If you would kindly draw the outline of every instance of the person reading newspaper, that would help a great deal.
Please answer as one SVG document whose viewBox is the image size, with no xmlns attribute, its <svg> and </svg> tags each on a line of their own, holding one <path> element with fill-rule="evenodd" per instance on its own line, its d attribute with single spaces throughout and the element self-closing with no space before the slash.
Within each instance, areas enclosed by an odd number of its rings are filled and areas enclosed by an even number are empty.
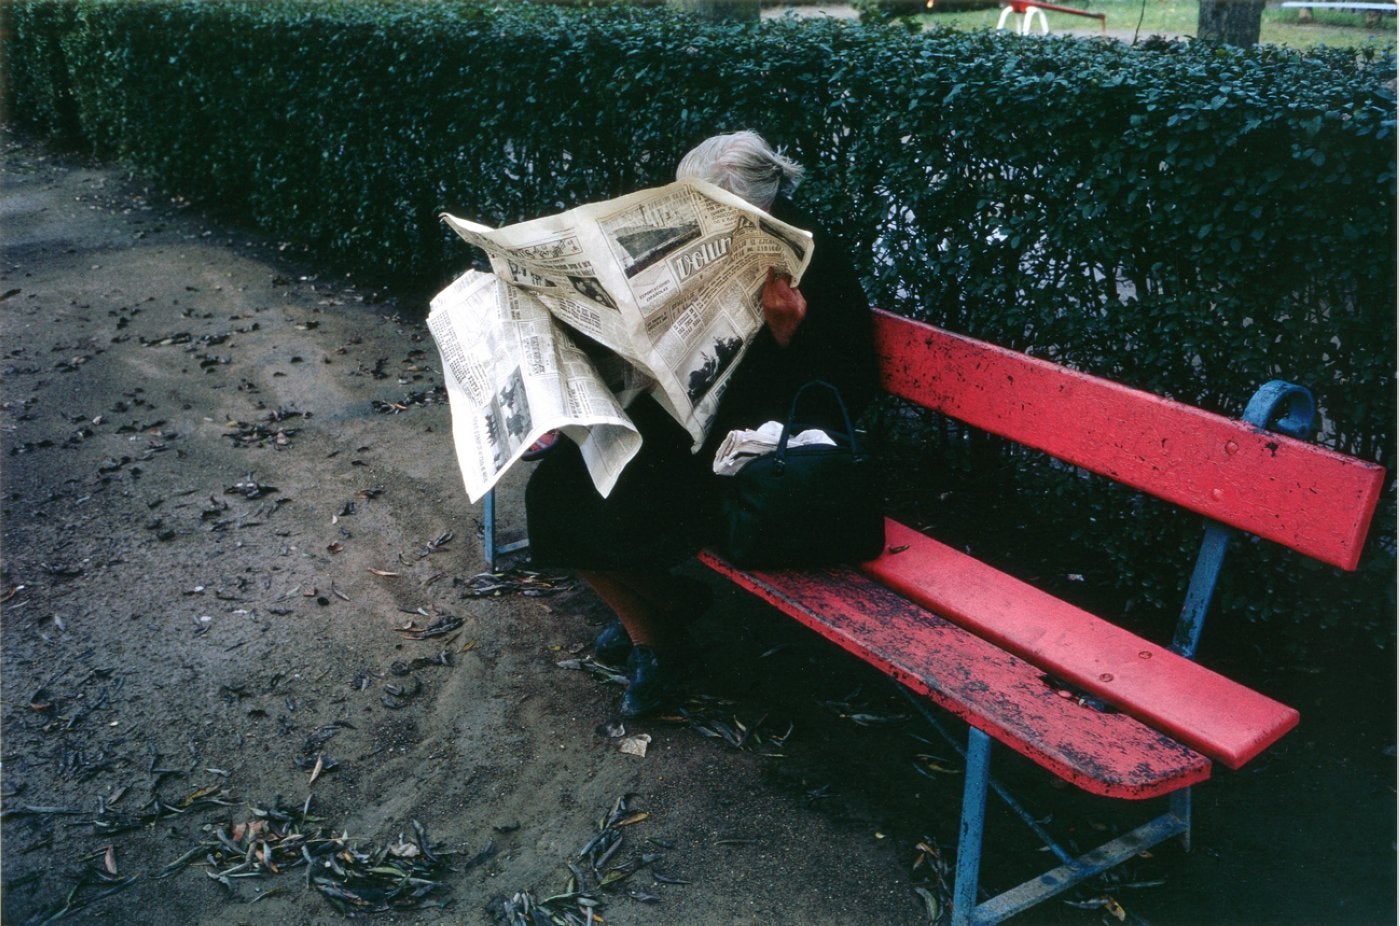
<svg viewBox="0 0 1400 926">
<path fill-rule="evenodd" d="M 600 493 L 575 442 L 563 437 L 541 456 L 526 490 L 527 530 L 534 565 L 569 569 L 585 581 L 618 616 L 597 637 L 595 655 L 604 661 L 625 662 L 629 681 L 619 710 L 623 716 L 641 716 L 668 706 L 677 693 L 676 666 L 685 658 L 684 626 L 707 608 L 703 585 L 671 571 L 716 538 L 721 477 L 712 472 L 716 450 L 729 432 L 783 419 L 798 388 L 812 378 L 836 384 L 854 416 L 875 396 L 878 383 L 868 303 L 848 255 L 788 200 L 803 175 L 803 168 L 749 130 L 708 138 L 684 156 L 677 169 L 677 180 L 700 179 L 736 195 L 785 223 L 813 232 L 812 259 L 798 288 L 787 276 L 770 268 L 761 295 L 764 325 L 730 377 L 702 447 L 695 451 L 693 437 L 646 392 L 625 408 L 643 441 L 606 496 Z M 820 427 L 839 427 L 839 413 L 814 407 L 811 423 Z"/>
</svg>

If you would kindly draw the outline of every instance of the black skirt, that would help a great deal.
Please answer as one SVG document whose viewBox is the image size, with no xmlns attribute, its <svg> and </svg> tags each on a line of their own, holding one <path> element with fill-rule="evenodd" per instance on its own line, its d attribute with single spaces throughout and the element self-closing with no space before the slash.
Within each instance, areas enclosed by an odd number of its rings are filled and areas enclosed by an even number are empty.
<svg viewBox="0 0 1400 926">
<path fill-rule="evenodd" d="M 640 398 L 627 411 L 642 435 L 642 445 L 606 499 L 595 489 L 577 445 L 565 438 L 534 468 L 525 491 L 531 563 L 539 567 L 601 570 L 669 568 L 685 561 L 714 539 L 718 506 L 716 477 L 712 472 L 712 453 L 691 454 L 689 435 L 649 398 Z"/>
</svg>

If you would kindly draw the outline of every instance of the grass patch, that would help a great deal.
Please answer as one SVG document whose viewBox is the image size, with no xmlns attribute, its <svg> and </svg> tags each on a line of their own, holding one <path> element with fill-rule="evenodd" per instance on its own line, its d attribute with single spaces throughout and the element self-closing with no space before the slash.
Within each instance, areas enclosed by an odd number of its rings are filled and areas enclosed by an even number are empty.
<svg viewBox="0 0 1400 926">
<path fill-rule="evenodd" d="M 1261 42 L 1297 48 L 1308 48 L 1320 45 L 1339 47 L 1371 47 L 1395 51 L 1397 43 L 1397 20 L 1395 15 L 1382 15 L 1378 26 L 1368 28 L 1364 13 L 1316 9 L 1312 22 L 1300 22 L 1299 10 L 1272 3 L 1265 10 L 1261 27 Z M 1154 35 L 1176 38 L 1195 36 L 1199 6 L 1198 0 L 1052 0 L 1060 5 L 1105 14 L 1107 33 L 1116 38 L 1131 40 L 1136 35 L 1143 38 Z M 927 24 L 951 26 L 960 29 L 995 29 L 1001 9 L 993 8 L 974 11 L 920 15 L 916 19 Z M 1046 10 L 1045 15 L 1051 32 L 1055 34 L 1097 35 L 1102 33 L 1098 20 Z"/>
</svg>

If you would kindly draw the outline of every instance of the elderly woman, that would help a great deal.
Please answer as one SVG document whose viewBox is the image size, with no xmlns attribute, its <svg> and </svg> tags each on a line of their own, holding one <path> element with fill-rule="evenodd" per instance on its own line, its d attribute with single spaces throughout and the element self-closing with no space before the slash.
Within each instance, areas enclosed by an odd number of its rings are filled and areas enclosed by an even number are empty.
<svg viewBox="0 0 1400 926">
<path fill-rule="evenodd" d="M 878 386 L 867 300 L 846 253 L 786 200 L 803 175 L 801 167 L 772 148 L 753 131 L 710 137 L 688 153 L 678 165 L 677 179 L 698 178 L 724 188 L 783 221 L 815 234 L 813 257 L 799 290 L 771 270 L 762 292 L 765 325 L 730 380 L 704 448 L 692 455 L 689 435 L 647 395 L 627 408 L 644 441 L 607 499 L 597 494 L 576 446 L 564 439 L 544 457 L 529 481 L 526 497 L 531 557 L 537 565 L 573 569 L 619 617 L 596 640 L 596 656 L 606 661 L 626 661 L 629 683 L 621 703 L 622 716 L 639 716 L 666 707 L 674 694 L 673 671 L 681 657 L 684 625 L 707 607 L 704 586 L 670 572 L 716 538 L 720 486 L 711 466 L 716 448 L 729 431 L 785 418 L 796 390 L 812 378 L 836 384 L 854 416 L 867 404 Z M 838 426 L 840 416 L 803 415 L 819 425 Z"/>
</svg>

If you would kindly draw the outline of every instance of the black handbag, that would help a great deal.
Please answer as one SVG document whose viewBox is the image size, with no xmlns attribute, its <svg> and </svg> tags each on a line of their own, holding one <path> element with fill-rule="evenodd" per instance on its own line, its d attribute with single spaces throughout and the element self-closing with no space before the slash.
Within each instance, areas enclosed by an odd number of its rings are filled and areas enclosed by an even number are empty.
<svg viewBox="0 0 1400 926">
<path fill-rule="evenodd" d="M 775 450 L 756 457 L 732 476 L 722 477 L 726 484 L 722 505 L 722 553 L 734 564 L 743 568 L 802 566 L 865 561 L 879 556 L 885 542 L 882 498 L 874 460 L 860 449 L 845 404 L 835 386 L 817 379 L 803 385 L 795 395 Z M 840 410 L 846 433 L 830 434 L 837 446 L 815 445 L 788 447 L 801 397 L 814 386 L 828 389 Z"/>
</svg>

